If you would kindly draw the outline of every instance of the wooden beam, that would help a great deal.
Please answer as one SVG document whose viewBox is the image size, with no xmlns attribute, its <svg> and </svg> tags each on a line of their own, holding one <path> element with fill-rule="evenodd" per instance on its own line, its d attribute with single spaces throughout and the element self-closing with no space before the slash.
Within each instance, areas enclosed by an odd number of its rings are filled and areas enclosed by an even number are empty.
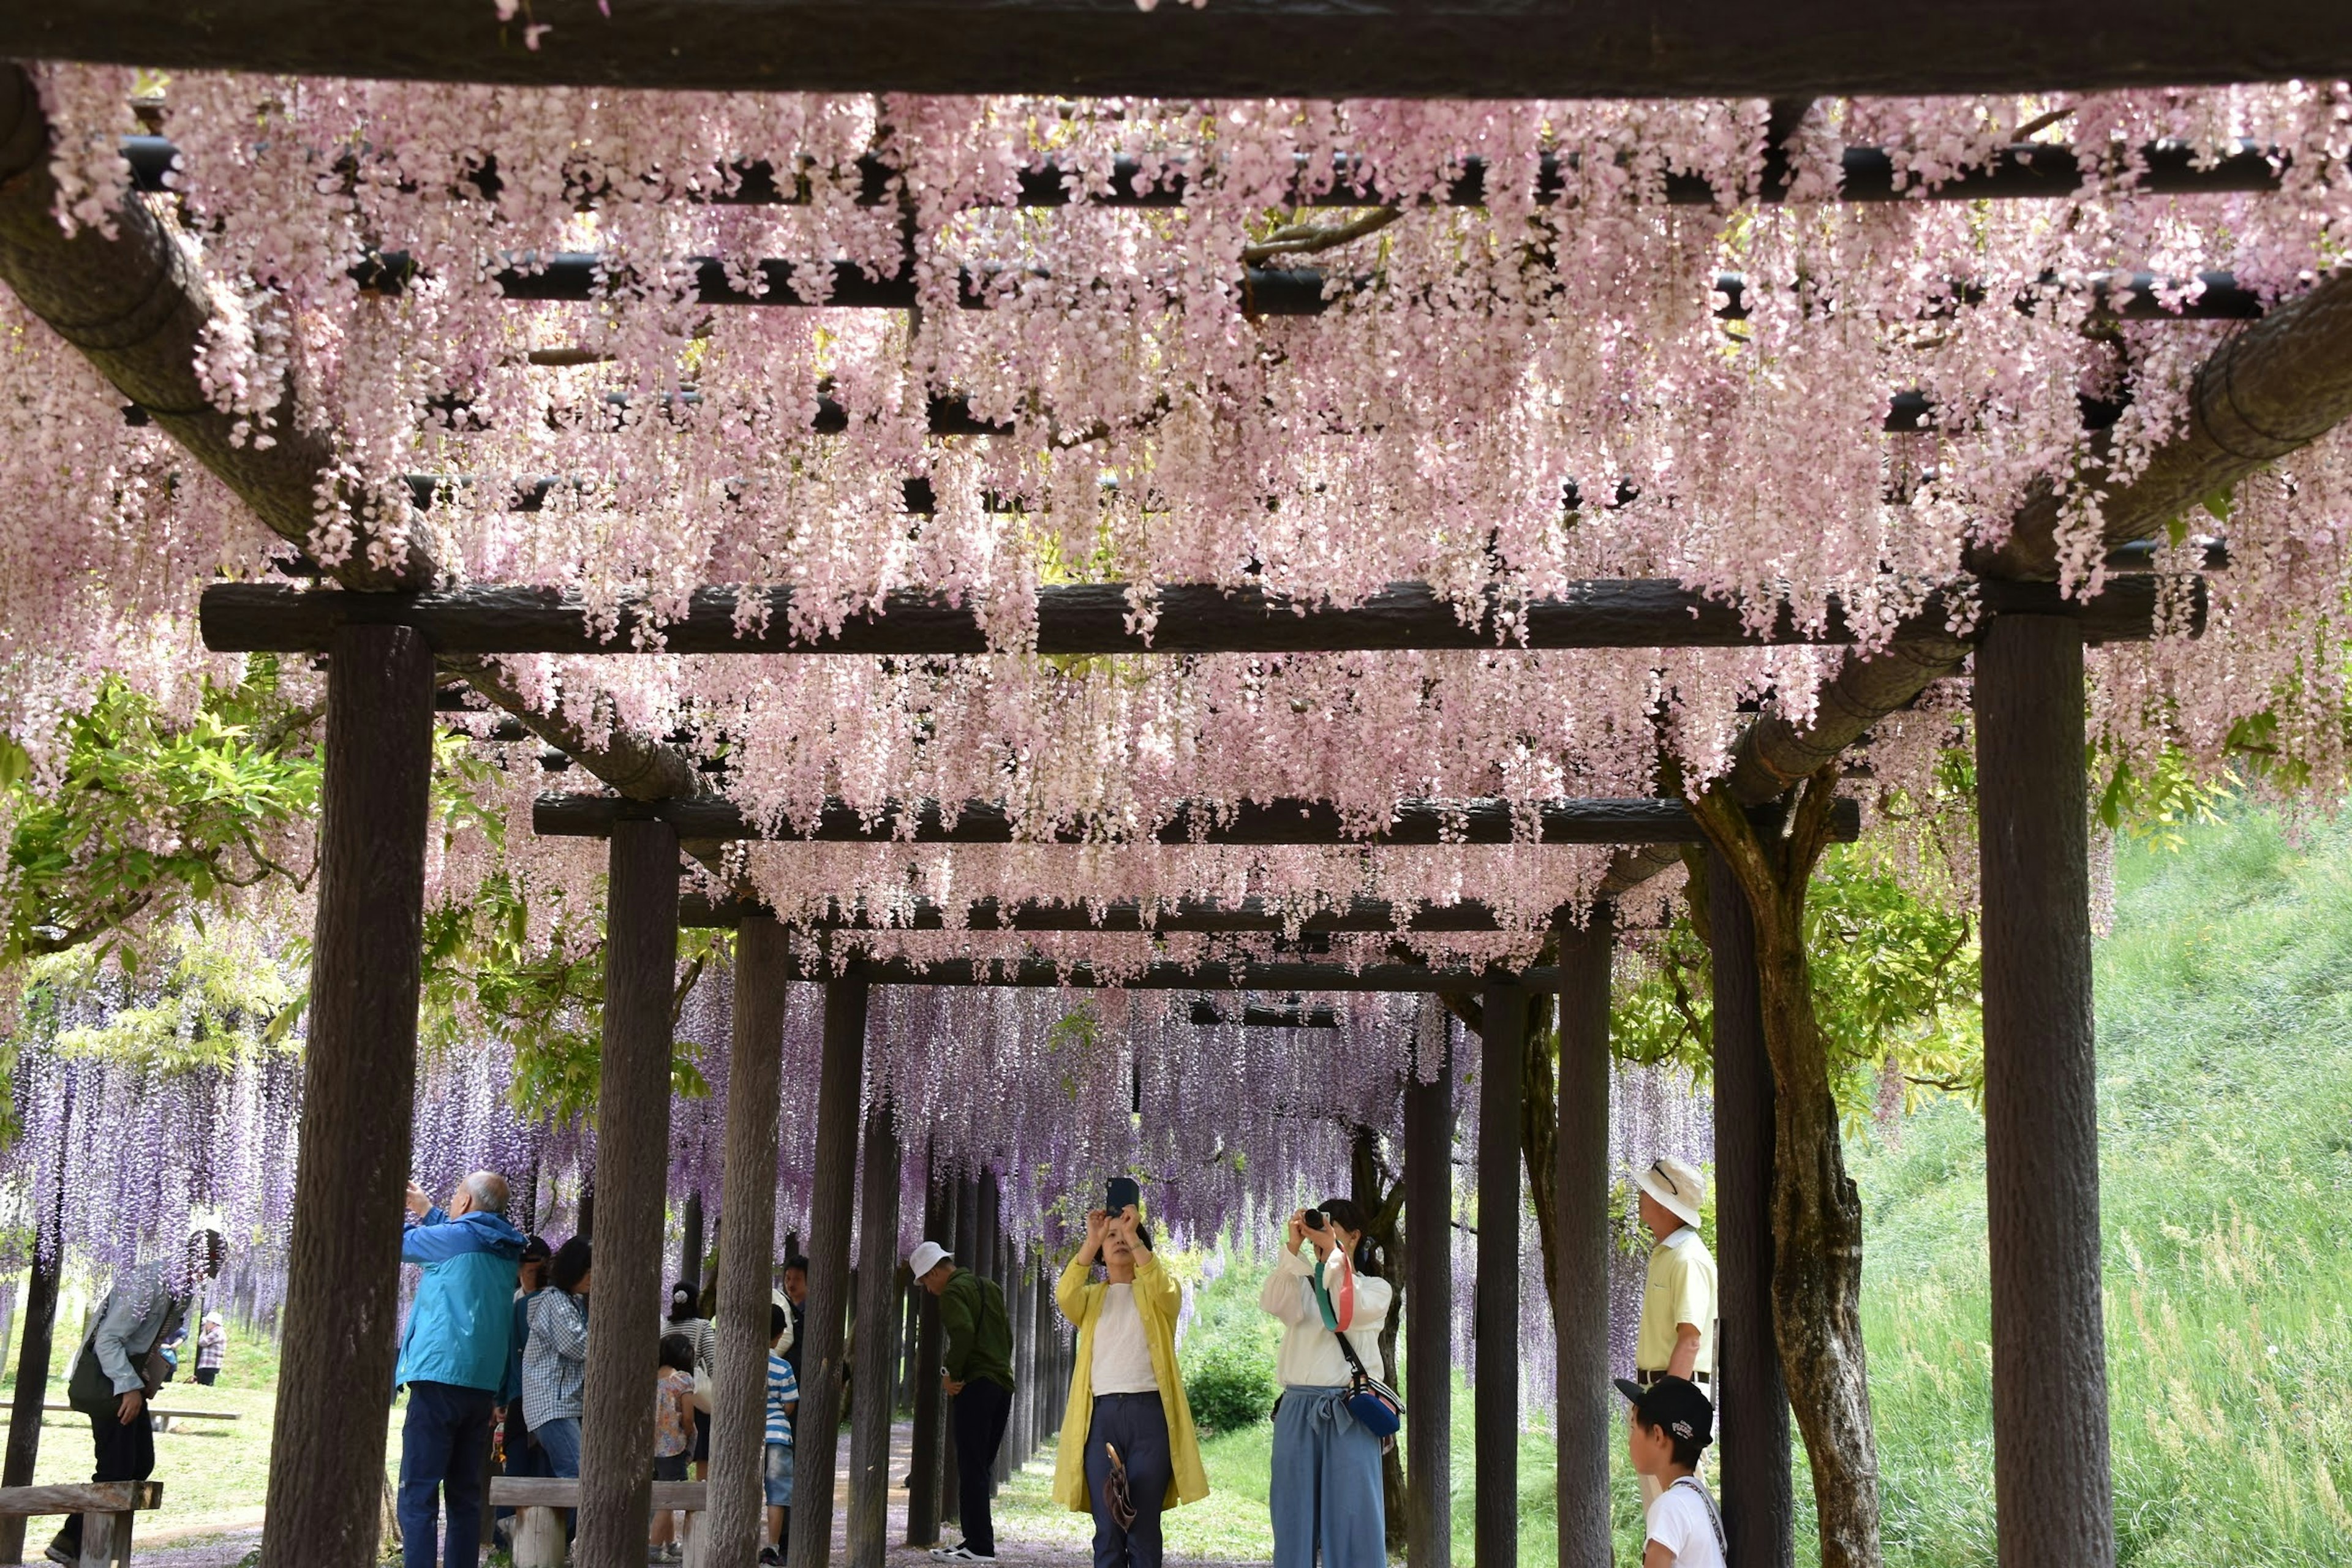
<svg viewBox="0 0 2352 1568">
<path fill-rule="evenodd" d="M 861 979 L 829 979 L 825 992 L 811 1204 L 809 1292 L 805 1310 L 806 1341 L 801 1351 L 802 1386 L 798 1429 L 824 1437 L 796 1447 L 795 1496 L 786 1557 L 802 1568 L 827 1568 L 831 1561 L 836 1448 L 830 1436 L 838 1432 L 844 1393 L 845 1312 L 850 1300 L 851 1244 L 869 987 Z"/>
<path fill-rule="evenodd" d="M 924 900 L 908 908 L 874 910 L 839 910 L 805 923 L 809 930 L 965 930 L 1136 933 L 1144 931 L 1284 932 L 1490 931 L 1507 929 L 1491 906 L 1470 900 L 1455 904 L 1401 905 L 1379 900 L 1357 900 L 1339 909 L 1288 917 L 1281 908 L 1253 898 L 1230 906 L 1193 900 L 1173 900 L 1153 908 L 1124 900 L 1097 910 L 1076 904 L 1002 904 L 991 899 L 972 905 L 965 917 L 950 923 L 942 906 Z M 681 922 L 696 928 L 728 926 L 753 917 L 765 907 L 755 900 L 714 903 L 696 897 L 681 901 Z M 1580 911 L 1567 905 L 1554 914 L 1553 924 L 1570 924 Z"/>
<path fill-rule="evenodd" d="M 1616 1431 L 1616 1397 L 1611 1384 L 1610 1298 L 1613 1259 L 1610 1236 L 1611 984 L 1615 935 L 1613 909 L 1605 903 L 1595 908 L 1586 927 L 1563 930 L 1559 938 L 1558 1124 L 1551 1176 L 1554 1193 L 1558 1568 L 1612 1568 L 1613 1553 L 1610 1472 Z"/>
<path fill-rule="evenodd" d="M 388 1406 L 382 1398 L 353 1399 L 352 1391 L 392 1388 L 400 1315 L 400 1195 L 411 1173 L 411 1104 L 415 1070 L 434 680 L 430 654 L 412 631 L 353 627 L 339 636 L 329 665 L 318 887 L 296 1186 L 286 1288 L 284 1366 L 277 1394 L 268 1493 L 274 1525 L 261 1555 L 267 1568 L 366 1568 L 378 1561 Z"/>
<path fill-rule="evenodd" d="M 1416 1568 L 1451 1568 L 1451 1442 L 1454 1367 L 1452 1349 L 1454 1171 L 1454 1072 L 1447 1016 L 1434 995 L 1421 1000 L 1415 1071 L 1404 1089 L 1402 1167 L 1408 1285 L 1405 1297 L 1407 1562 Z"/>
<path fill-rule="evenodd" d="M 1188 1015 L 1192 1023 L 1202 1027 L 1233 1026 L 1335 1029 L 1340 1026 L 1336 1011 L 1328 1007 L 1281 1006 L 1249 1004 L 1238 1008 L 1222 1008 L 1205 996 L 1193 1000 Z"/>
<path fill-rule="evenodd" d="M 1130 584 L 1044 584 L 1038 590 L 1036 653 L 1060 655 L 1625 648 L 1853 643 L 1856 635 L 1842 605 L 1833 600 L 1822 625 L 1808 626 L 1785 604 L 1750 627 L 1737 606 L 1673 580 L 1598 579 L 1577 583 L 1565 594 L 1507 607 L 1491 599 L 1469 614 L 1424 583 L 1398 583 L 1352 606 L 1320 604 L 1209 584 L 1164 584 L 1143 598 L 1157 616 L 1149 639 L 1138 629 Z M 929 593 L 893 591 L 880 610 L 846 618 L 832 636 L 798 637 L 790 630 L 795 590 L 782 586 L 756 592 L 758 632 L 744 634 L 743 595 L 726 587 L 696 588 L 677 618 L 656 619 L 641 595 L 624 595 L 608 633 L 577 595 L 538 586 L 473 585 L 406 595 L 352 594 L 261 582 L 213 584 L 203 592 L 199 616 L 205 646 L 214 652 L 311 652 L 342 624 L 412 625 L 443 655 L 572 654 L 840 654 L 878 656 L 984 655 L 993 651 L 977 606 Z M 2078 618 L 2091 641 L 2140 640 L 2151 636 L 2159 582 L 2149 573 L 2117 573 L 2089 603 L 2064 598 L 2053 583 L 1983 582 L 1934 594 L 1895 638 L 1944 645 L 1955 595 L 1966 589 L 1990 615 L 2022 613 Z M 2192 589 L 2191 616 L 2201 616 L 2202 593 Z"/>
<path fill-rule="evenodd" d="M 719 1296 L 711 1418 L 710 1512 L 701 1523 L 700 1562 L 708 1564 L 755 1562 L 762 1532 L 766 1368 L 770 1344 L 770 1292 L 762 1288 L 772 1271 L 782 1032 L 790 956 L 787 933 L 773 921 L 751 916 L 740 923 L 737 942 L 728 1077 Z"/>
<path fill-rule="evenodd" d="M 669 1163 L 673 982 L 677 946 L 677 836 L 667 823 L 640 820 L 619 825 L 610 841 L 604 1000 L 597 1101 L 595 1259 L 601 1293 L 589 1326 L 581 1429 L 581 1494 L 575 1556 L 582 1568 L 641 1568 L 649 1523 L 654 1407 L 646 1395 L 656 1374 L 660 1322 L 662 1234 Z"/>
<path fill-rule="evenodd" d="M 1975 689 L 1982 906 L 1986 1173 L 1991 1294 L 1992 1415 L 1999 1557 L 2003 1568 L 2110 1568 L 2116 1563 L 2102 1300 L 2101 1241 L 2082 642 L 2065 624 L 2025 618 L 2005 626 L 1979 651 Z"/>
<path fill-rule="evenodd" d="M 1418 963 L 1385 962 L 1351 968 L 1339 963 L 1296 960 L 1184 963 L 1156 961 L 1138 969 L 1124 965 L 1097 968 L 1087 961 L 851 959 L 839 968 L 819 959 L 794 962 L 794 977 L 813 981 L 849 980 L 870 984 L 1150 989 L 1221 991 L 1475 992 L 1487 982 L 1484 970 L 1433 968 Z M 1538 992 L 1556 988 L 1558 971 L 1547 965 L 1518 972 L 1523 988 Z"/>
<path fill-rule="evenodd" d="M 80 4 L 0 10 L 0 53 L 153 67 L 379 79 L 766 92 L 1100 95 L 1185 98 L 1599 98 L 1993 93 L 2330 79 L 2352 74 L 2352 16 L 2328 0 L 2221 8 L 2194 0 L 2146 0 L 2127 12 L 2079 0 L 1995 0 L 1918 15 L 1858 11 L 1836 0 L 1802 0 L 1764 10 L 1732 0 L 1640 0 L 1600 9 L 1570 0 L 1372 0 L 1339 7 L 1321 0 L 1223 0 L 1215 5 L 1141 7 L 1128 0 L 635 0 L 604 15 L 587 0 L 541 0 L 528 17 L 504 21 L 491 6 L 448 5 L 352 20 L 295 0 L 80 0 Z"/>
<path fill-rule="evenodd" d="M 1141 841 L 1165 846 L 1235 845 L 1423 846 L 1516 843 L 1510 803 L 1492 797 L 1454 801 L 1408 800 L 1396 803 L 1386 824 L 1360 833 L 1333 802 L 1288 799 L 1241 803 L 1186 802 Z M 924 844 L 1001 844 L 1026 841 L 1003 803 L 966 801 L 952 819 L 937 801 L 887 802 L 871 816 L 835 799 L 808 826 L 778 825 L 770 842 L 902 842 Z M 533 831 L 545 836 L 601 837 L 632 816 L 649 814 L 676 826 L 683 838 L 744 841 L 763 837 L 735 803 L 720 795 L 657 802 L 627 802 L 607 795 L 549 794 L 534 802 Z M 1703 837 L 1684 802 L 1668 799 L 1602 797 L 1538 802 L 1538 841 L 1548 844 L 1696 843 Z M 1008 913 L 992 908 L 987 917 L 1017 929 L 1076 929 L 1041 905 Z M 1116 824 L 1069 826 L 1041 843 L 1102 843 Z M 1848 841 L 1859 833 L 1859 804 L 1841 800 L 1833 824 L 1834 836 Z M 1244 913 L 1242 930 L 1262 918 Z"/>
<path fill-rule="evenodd" d="M 1496 979 L 1484 987 L 1478 1079 L 1477 1231 L 1474 1315 L 1474 1561 L 1482 1564 L 1517 1562 L 1518 1518 L 1520 1238 L 1523 1209 L 1520 1121 L 1528 989 L 1510 979 Z"/>
<path fill-rule="evenodd" d="M 2000 148 L 1984 163 L 1927 188 L 1905 176 L 1888 148 L 1851 145 L 1841 150 L 1838 200 L 1849 203 L 2064 198 L 2078 194 L 2087 175 L 2078 149 L 2063 143 L 2032 142 Z M 1111 160 L 1105 188 L 1095 188 L 1095 168 L 1045 160 L 1018 172 L 1014 204 L 1025 207 L 1173 208 L 1187 203 L 1192 183 L 1184 167 L 1167 170 L 1124 154 Z M 2242 140 L 2232 153 L 2207 161 L 2202 148 L 2183 141 L 2158 139 L 2133 149 L 2142 173 L 2131 189 L 2145 195 L 2197 195 L 2275 192 L 2290 163 L 2285 152 Z M 793 170 L 780 174 L 767 160 L 743 160 L 727 168 L 732 183 L 715 180 L 688 199 L 721 205 L 805 205 L 806 187 Z M 1295 205 L 1326 208 L 1396 205 L 1359 160 L 1343 153 L 1333 159 L 1328 181 L 1311 177 L 1323 173 L 1300 159 Z M 180 150 L 164 136 L 125 136 L 121 148 L 137 190 L 164 195 Z M 1784 147 L 1810 100 L 1790 100 L 1798 114 L 1768 129 L 1763 174 L 1752 199 L 1773 205 L 1786 200 L 1794 174 Z M 1457 175 L 1434 197 L 1435 205 L 1462 207 L 1488 204 L 1489 161 L 1474 155 L 1461 161 Z M 1701 175 L 1670 171 L 1664 184 L 1670 205 L 1729 205 L 1734 193 L 1719 192 Z M 883 205 L 897 200 L 894 167 L 871 154 L 859 160 L 858 205 Z M 1563 198 L 1577 160 L 1546 153 L 1538 159 L 1534 199 L 1541 206 Z M 485 165 L 470 180 L 485 200 L 498 200 L 504 184 L 494 165 Z M 608 196 L 606 190 L 583 191 L 583 202 Z"/>
<path fill-rule="evenodd" d="M 1794 1568 L 1793 1514 L 1789 1408 L 1773 1328 L 1771 1202 L 1775 1141 L 1774 1087 L 1764 1037 L 1753 915 L 1733 870 L 1719 853 L 1709 853 L 1706 885 L 1691 895 L 1707 899 L 1712 947 L 1718 1315 L 1713 1384 L 1708 1391 L 1725 1412 L 1714 1450 L 1721 1470 L 1727 1559 L 1753 1568 Z"/>
</svg>

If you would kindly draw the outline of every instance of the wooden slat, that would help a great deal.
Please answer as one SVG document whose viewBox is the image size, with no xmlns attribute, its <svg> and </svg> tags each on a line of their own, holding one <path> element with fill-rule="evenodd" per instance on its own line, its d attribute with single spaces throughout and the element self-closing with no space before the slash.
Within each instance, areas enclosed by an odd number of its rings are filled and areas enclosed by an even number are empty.
<svg viewBox="0 0 2352 1568">
<path fill-rule="evenodd" d="M 1097 988 L 1221 991 L 1475 992 L 1489 980 L 1486 971 L 1465 968 L 1433 968 L 1416 963 L 1370 963 L 1352 969 L 1334 962 L 1213 963 L 1195 964 L 1169 962 L 1098 971 L 1087 963 L 1035 960 L 922 962 L 900 959 L 856 959 L 847 963 L 846 977 L 869 984 Z M 1557 990 L 1559 971 L 1549 965 L 1520 971 L 1513 977 L 1530 992 Z M 818 982 L 843 977 L 818 954 L 793 964 L 793 978 Z"/>
<path fill-rule="evenodd" d="M 163 1496 L 163 1484 L 151 1479 L 50 1485 L 0 1489 L 0 1515 L 26 1516 L 83 1512 L 114 1512 L 160 1508 Z"/>
<path fill-rule="evenodd" d="M 579 1505 L 581 1482 L 576 1479 L 494 1475 L 489 1481 L 488 1500 L 493 1506 L 574 1508 Z M 656 1481 L 652 1483 L 652 1507 L 654 1510 L 702 1511 L 707 1506 L 708 1483 L 703 1481 Z"/>
<path fill-rule="evenodd" d="M 1507 645 L 1492 602 L 1468 616 L 1425 583 L 1399 583 L 1349 607 L 1210 584 L 1166 584 L 1147 597 L 1157 616 L 1150 639 L 1135 628 L 1128 583 L 1052 584 L 1038 589 L 1036 652 L 1055 655 L 1490 650 L 1503 645 L 1537 650 L 1852 644 L 1855 635 L 1842 606 L 1833 601 L 1822 626 L 1808 626 L 1785 605 L 1751 629 L 1737 607 L 1672 579 L 1591 579 L 1517 607 L 1521 619 Z M 848 617 L 834 635 L 800 639 L 792 633 L 793 588 L 764 589 L 755 633 L 744 634 L 736 589 L 698 587 L 677 617 L 656 622 L 640 594 L 622 595 L 610 636 L 599 628 L 581 597 L 548 587 L 487 584 L 412 594 L 358 593 L 269 583 L 219 583 L 204 589 L 199 616 L 206 647 L 216 652 L 307 652 L 324 647 L 338 625 L 411 625 L 442 655 L 540 653 L 623 656 L 640 650 L 636 632 L 658 633 L 657 649 L 675 654 L 803 653 L 921 657 L 987 654 L 991 645 L 976 608 L 926 593 L 895 591 L 877 612 Z M 1988 611 L 2062 616 L 2081 622 L 2090 641 L 2145 640 L 2151 633 L 2160 585 L 2151 573 L 2116 573 L 2095 600 L 2066 599 L 2054 583 L 1979 583 L 1977 595 Z M 1896 638 L 1947 639 L 1948 596 L 1935 595 Z M 2192 586 L 2189 611 L 2201 623 L 2202 582 Z"/>
<path fill-rule="evenodd" d="M 77 58 L 140 66 L 376 78 L 755 91 L 1105 94 L 1139 96 L 1524 98 L 1687 96 L 1772 97 L 2077 89 L 2332 78 L 2352 73 L 2352 8 L 2330 0 L 2216 6 L 2204 0 L 2143 0 L 2124 8 L 2090 0 L 1992 0 L 1901 11 L 1822 0 L 1758 6 L 1742 0 L 1228 0 L 1144 9 L 1133 0 L 628 0 L 603 9 L 587 0 L 544 0 L 509 22 L 487 3 L 355 12 L 299 0 L 78 0 L 75 4 L 0 7 L 0 55 Z"/>
</svg>

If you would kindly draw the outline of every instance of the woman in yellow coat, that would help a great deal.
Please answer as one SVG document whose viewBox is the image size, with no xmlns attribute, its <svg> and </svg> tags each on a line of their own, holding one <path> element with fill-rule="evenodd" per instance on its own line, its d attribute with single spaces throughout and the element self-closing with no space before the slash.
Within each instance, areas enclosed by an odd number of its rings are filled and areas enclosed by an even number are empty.
<svg viewBox="0 0 2352 1568">
<path fill-rule="evenodd" d="M 1055 1294 L 1059 1310 L 1079 1331 L 1066 1418 L 1058 1448 L 1053 1495 L 1065 1508 L 1094 1514 L 1096 1568 L 1160 1568 L 1162 1552 L 1160 1515 L 1164 1508 L 1201 1500 L 1209 1490 L 1176 1361 L 1174 1336 L 1181 1290 L 1158 1262 L 1130 1205 L 1115 1215 L 1089 1213 L 1086 1243 L 1064 1271 Z M 1108 1279 L 1093 1283 L 1092 1268 L 1099 1256 Z M 1121 1489 L 1132 1518 L 1120 1521 Z"/>
</svg>

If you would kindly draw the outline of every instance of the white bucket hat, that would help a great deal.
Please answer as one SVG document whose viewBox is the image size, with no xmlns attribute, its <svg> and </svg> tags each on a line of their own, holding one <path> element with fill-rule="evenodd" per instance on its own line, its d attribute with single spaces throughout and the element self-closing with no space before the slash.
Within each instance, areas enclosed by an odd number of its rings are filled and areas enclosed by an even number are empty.
<svg viewBox="0 0 2352 1568">
<path fill-rule="evenodd" d="M 1701 1224 L 1701 1210 L 1705 1196 L 1705 1179 L 1696 1168 L 1680 1159 L 1670 1155 L 1657 1158 L 1637 1176 L 1637 1186 L 1693 1228 Z"/>
<path fill-rule="evenodd" d="M 922 1279 L 940 1263 L 952 1258 L 952 1254 L 935 1242 L 925 1240 L 919 1244 L 909 1257 L 908 1265 L 912 1276 L 918 1279 Z"/>
</svg>

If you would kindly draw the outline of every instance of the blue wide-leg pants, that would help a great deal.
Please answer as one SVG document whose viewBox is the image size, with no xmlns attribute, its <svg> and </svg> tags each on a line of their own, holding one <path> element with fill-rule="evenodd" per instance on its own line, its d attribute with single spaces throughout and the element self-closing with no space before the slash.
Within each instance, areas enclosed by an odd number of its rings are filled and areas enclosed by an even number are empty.
<svg viewBox="0 0 2352 1568">
<path fill-rule="evenodd" d="M 1315 1568 L 1319 1546 L 1321 1568 L 1387 1568 L 1381 1441 L 1349 1415 L 1344 1406 L 1345 1387 L 1286 1387 L 1276 1413 L 1269 1500 L 1274 1538 L 1274 1568 Z"/>
</svg>

